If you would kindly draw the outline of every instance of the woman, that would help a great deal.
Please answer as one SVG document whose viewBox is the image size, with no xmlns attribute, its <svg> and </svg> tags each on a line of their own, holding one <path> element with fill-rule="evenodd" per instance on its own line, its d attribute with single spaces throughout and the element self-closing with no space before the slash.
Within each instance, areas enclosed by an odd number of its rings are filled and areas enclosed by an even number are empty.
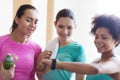
<svg viewBox="0 0 120 80">
<path fill-rule="evenodd" d="M 86 80 L 120 80 L 120 58 L 115 55 L 118 54 L 114 51 L 116 47 L 117 47 L 120 42 L 120 18 L 113 15 L 99 15 L 95 17 L 94 17 L 92 22 L 93 26 L 92 30 L 91 28 L 91 33 L 96 36 L 95 37 L 94 42 L 97 49 L 100 54 L 101 52 L 101 56 L 100 59 L 99 59 L 93 63 L 89 64 L 82 63 L 68 62 L 56 61 L 55 59 L 51 60 L 47 60 L 47 59 L 42 60 L 42 63 L 48 65 L 48 66 L 54 68 L 52 67 L 59 69 L 66 70 L 82 74 L 87 74 Z"/>
<path fill-rule="evenodd" d="M 59 61 L 68 62 L 85 62 L 86 59 L 85 52 L 82 45 L 79 44 L 71 38 L 71 37 L 73 33 L 74 29 L 76 29 L 77 26 L 76 25 L 75 16 L 73 12 L 69 9 L 63 9 L 61 10 L 57 13 L 55 22 L 54 23 L 55 27 L 58 37 L 57 36 L 58 41 L 58 45 L 59 43 L 57 53 L 55 58 L 59 60 Z M 56 69 L 54 72 L 54 70 L 49 72 L 42 75 L 42 80 L 70 80 L 70 79 L 72 75 L 74 73 L 69 71 Z M 38 65 L 40 65 L 40 61 L 38 59 Z M 83 80 L 84 77 L 83 76 L 79 78 L 81 78 L 81 80 Z M 53 47 L 54 43 L 53 45 L 50 46 Z M 57 44 L 56 42 L 55 44 Z M 47 53 L 46 55 L 48 55 Z M 77 77 L 78 79 L 78 76 Z"/>
<path fill-rule="evenodd" d="M 18 57 L 18 60 L 19 61 L 15 62 L 15 66 L 8 70 L 4 70 L 6 69 L 2 68 L 2 63 L 1 63 L 0 68 L 0 80 L 31 80 L 35 80 L 35 69 L 37 56 L 41 53 L 42 50 L 40 46 L 37 44 L 31 41 L 29 37 L 30 37 L 35 30 L 37 26 L 38 18 L 38 13 L 37 9 L 33 6 L 28 4 L 23 4 L 25 5 L 21 5 L 17 11 L 16 16 L 15 16 L 13 24 L 11 28 L 11 33 L 9 34 L 4 35 L 0 37 L 0 61 L 2 62 L 3 61 L 5 56 L 9 53 Z"/>
</svg>

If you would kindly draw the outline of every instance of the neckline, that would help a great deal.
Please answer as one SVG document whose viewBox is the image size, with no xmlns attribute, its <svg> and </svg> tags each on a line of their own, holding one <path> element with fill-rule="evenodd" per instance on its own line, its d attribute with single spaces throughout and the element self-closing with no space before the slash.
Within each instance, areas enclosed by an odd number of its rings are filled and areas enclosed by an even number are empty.
<svg viewBox="0 0 120 80">
<path fill-rule="evenodd" d="M 26 43 L 19 43 L 15 41 L 11 38 L 10 34 L 8 34 L 8 37 L 10 41 L 14 44 L 21 45 L 25 45 L 29 42 L 28 41 L 27 39 Z"/>
</svg>

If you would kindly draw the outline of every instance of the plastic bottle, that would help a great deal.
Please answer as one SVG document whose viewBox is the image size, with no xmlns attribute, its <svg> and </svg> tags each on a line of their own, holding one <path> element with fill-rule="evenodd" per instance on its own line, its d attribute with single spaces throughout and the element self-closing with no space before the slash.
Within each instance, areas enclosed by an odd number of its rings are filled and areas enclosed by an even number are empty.
<svg viewBox="0 0 120 80">
<path fill-rule="evenodd" d="M 12 56 L 13 55 L 9 54 L 5 56 L 7 57 L 4 58 L 3 65 L 4 69 L 8 70 L 9 69 L 14 65 L 14 61 Z"/>
</svg>

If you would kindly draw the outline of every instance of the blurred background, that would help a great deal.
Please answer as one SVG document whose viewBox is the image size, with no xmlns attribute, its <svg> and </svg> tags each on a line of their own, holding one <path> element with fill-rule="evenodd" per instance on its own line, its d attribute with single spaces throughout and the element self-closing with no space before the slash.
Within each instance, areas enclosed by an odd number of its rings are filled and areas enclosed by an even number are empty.
<svg viewBox="0 0 120 80">
<path fill-rule="evenodd" d="M 14 16 L 15 16 L 16 11 L 21 4 L 31 4 L 35 6 L 38 9 L 39 13 L 39 19 L 38 26 L 36 30 L 32 36 L 31 35 L 31 39 L 37 43 L 42 46 L 43 50 L 45 48 L 46 42 L 50 39 L 54 38 L 56 36 L 56 32 L 53 24 L 54 22 L 55 17 L 57 13 L 60 9 L 67 8 L 71 9 L 75 12 L 77 20 L 78 26 L 73 36 L 74 40 L 75 40 L 79 43 L 83 45 L 85 49 L 87 57 L 87 62 L 91 62 L 92 61 L 101 54 L 97 53 L 96 49 L 93 42 L 94 37 L 89 34 L 91 27 L 91 23 L 92 17 L 93 17 L 98 14 L 113 14 L 119 16 L 120 16 L 120 4 L 119 6 L 120 1 L 118 0 L 0 0 L 0 36 L 5 34 L 10 33 L 9 30 L 12 24 Z M 119 54 L 120 52 L 120 47 L 118 46 L 116 50 Z"/>
</svg>

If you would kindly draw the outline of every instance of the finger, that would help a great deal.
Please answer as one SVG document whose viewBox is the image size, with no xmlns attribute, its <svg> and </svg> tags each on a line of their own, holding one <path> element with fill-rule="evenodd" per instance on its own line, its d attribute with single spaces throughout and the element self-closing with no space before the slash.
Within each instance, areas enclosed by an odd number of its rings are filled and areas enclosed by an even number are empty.
<svg viewBox="0 0 120 80">
<path fill-rule="evenodd" d="M 50 55 L 52 54 L 52 51 L 47 51 L 47 54 Z"/>
<path fill-rule="evenodd" d="M 9 70 L 11 71 L 15 71 L 15 65 L 16 67 L 15 63 Z"/>
<path fill-rule="evenodd" d="M 52 61 L 51 59 L 44 59 L 41 61 L 45 64 L 46 64 L 51 67 Z"/>
<path fill-rule="evenodd" d="M 16 67 L 15 63 L 9 70 L 10 76 L 12 79 L 14 77 L 15 71 L 15 65 Z"/>
<path fill-rule="evenodd" d="M 3 64 L 4 63 L 0 62 L 0 70 L 4 70 Z"/>
<path fill-rule="evenodd" d="M 49 59 L 52 53 L 51 51 L 46 51 L 43 56 L 44 58 L 48 58 Z"/>
<path fill-rule="evenodd" d="M 2 62 L 0 62 L 0 71 L 2 68 Z"/>
<path fill-rule="evenodd" d="M 36 69 L 38 72 L 42 72 L 45 68 L 46 65 L 42 63 L 39 63 L 39 64 Z"/>
<path fill-rule="evenodd" d="M 15 63 L 16 62 L 18 61 L 18 56 L 15 55 L 11 55 L 14 59 Z"/>
<path fill-rule="evenodd" d="M 44 73 L 46 73 L 50 71 L 52 69 L 48 66 L 47 65 L 43 72 Z"/>
</svg>

